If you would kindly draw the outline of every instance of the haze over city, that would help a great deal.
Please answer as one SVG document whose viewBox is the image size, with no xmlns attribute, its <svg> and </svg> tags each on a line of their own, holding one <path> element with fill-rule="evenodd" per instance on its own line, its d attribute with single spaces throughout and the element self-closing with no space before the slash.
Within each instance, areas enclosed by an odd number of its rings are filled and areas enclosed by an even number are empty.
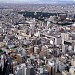
<svg viewBox="0 0 75 75">
<path fill-rule="evenodd" d="M 55 3 L 60 2 L 58 3 L 63 2 L 75 2 L 75 0 L 0 0 L 0 3 Z"/>
</svg>

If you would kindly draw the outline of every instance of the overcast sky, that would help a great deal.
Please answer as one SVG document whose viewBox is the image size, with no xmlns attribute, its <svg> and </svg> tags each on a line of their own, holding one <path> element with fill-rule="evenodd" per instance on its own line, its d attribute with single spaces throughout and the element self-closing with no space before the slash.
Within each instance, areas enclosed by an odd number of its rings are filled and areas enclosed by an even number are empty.
<svg viewBox="0 0 75 75">
<path fill-rule="evenodd" d="M 75 0 L 0 0 L 0 4 L 1 2 L 6 3 L 21 3 L 26 2 L 30 3 L 31 1 L 31 3 L 35 2 L 39 2 L 39 3 L 44 1 L 45 2 L 49 1 L 48 2 L 54 1 L 52 2 L 57 1 L 75 1 Z"/>
</svg>

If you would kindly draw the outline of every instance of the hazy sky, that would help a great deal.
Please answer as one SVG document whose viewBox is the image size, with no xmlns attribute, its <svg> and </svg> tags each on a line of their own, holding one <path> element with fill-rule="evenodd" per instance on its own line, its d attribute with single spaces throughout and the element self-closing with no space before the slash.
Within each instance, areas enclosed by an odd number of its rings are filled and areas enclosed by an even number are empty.
<svg viewBox="0 0 75 75">
<path fill-rule="evenodd" d="M 57 1 L 75 1 L 75 0 L 0 0 L 0 4 L 1 2 L 6 3 L 21 3 L 26 2 L 30 3 L 31 1 L 31 3 L 36 2 L 40 2 L 43 1 L 41 2 L 45 1 L 45 2 L 49 1 L 47 2 L 54 1 L 52 2 Z"/>
<path fill-rule="evenodd" d="M 9 3 L 18 2 L 28 2 L 39 1 L 37 0 L 0 0 L 0 2 L 5 2 Z"/>
</svg>

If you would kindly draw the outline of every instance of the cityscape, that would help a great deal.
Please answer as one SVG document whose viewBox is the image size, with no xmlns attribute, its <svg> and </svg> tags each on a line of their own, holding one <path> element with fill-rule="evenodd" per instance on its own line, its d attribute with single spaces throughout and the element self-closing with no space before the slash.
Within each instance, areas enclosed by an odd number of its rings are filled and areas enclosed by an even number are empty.
<svg viewBox="0 0 75 75">
<path fill-rule="evenodd" d="M 75 1 L 73 0 L 34 0 L 27 0 L 29 1 L 21 0 L 0 0 L 0 75 L 75 75 Z"/>
</svg>

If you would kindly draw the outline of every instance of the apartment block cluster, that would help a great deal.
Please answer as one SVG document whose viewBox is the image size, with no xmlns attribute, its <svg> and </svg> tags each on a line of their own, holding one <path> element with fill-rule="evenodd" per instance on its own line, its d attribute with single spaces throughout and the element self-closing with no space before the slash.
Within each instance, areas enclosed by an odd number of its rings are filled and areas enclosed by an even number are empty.
<svg viewBox="0 0 75 75">
<path fill-rule="evenodd" d="M 23 14 L 19 14 L 17 11 L 23 8 L 9 9 L 5 8 L 7 9 L 2 8 L 4 9 L 0 9 L 0 71 L 1 75 L 3 75 L 4 72 L 5 74 L 6 75 L 75 75 L 75 22 L 75 18 L 74 14 L 67 15 L 61 14 L 56 16 L 54 15 L 50 16 L 50 18 L 47 18 L 43 21 L 36 19 L 37 18 L 27 17 L 23 16 Z M 66 24 L 67 25 L 62 25 L 62 24 Z M 24 11 L 23 9 L 22 11 Z"/>
</svg>

